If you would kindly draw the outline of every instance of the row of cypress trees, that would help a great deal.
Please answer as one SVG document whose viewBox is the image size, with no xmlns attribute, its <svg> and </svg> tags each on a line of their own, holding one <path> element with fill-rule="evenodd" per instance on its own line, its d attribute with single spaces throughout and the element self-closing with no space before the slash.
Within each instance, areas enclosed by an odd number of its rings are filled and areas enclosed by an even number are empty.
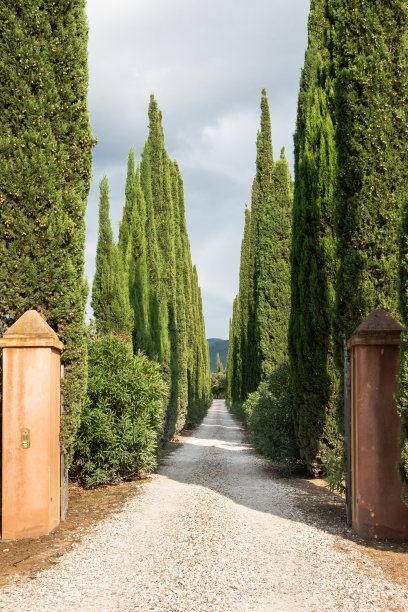
<svg viewBox="0 0 408 612">
<path fill-rule="evenodd" d="M 296 432 L 301 455 L 313 473 L 319 472 L 328 453 L 339 454 L 342 440 L 342 390 L 343 342 L 374 308 L 383 308 L 399 319 L 397 280 L 401 210 L 407 199 L 406 187 L 407 173 L 406 115 L 408 50 L 406 36 L 408 9 L 402 2 L 381 2 L 374 5 L 359 1 L 314 0 L 311 4 L 309 23 L 309 40 L 300 87 L 295 145 L 295 186 L 292 258 L 292 299 L 289 343 Z"/>
<path fill-rule="evenodd" d="M 149 357 L 161 362 L 171 390 L 166 414 L 164 436 L 169 439 L 186 424 L 198 422 L 209 404 L 211 389 L 208 345 L 206 340 L 201 297 L 196 268 L 192 264 L 186 225 L 183 182 L 177 162 L 170 159 L 165 148 L 161 113 L 152 95 L 148 111 L 149 121 L 149 134 L 143 150 L 140 164 L 135 164 L 134 150 L 129 152 L 123 213 L 117 245 L 114 240 L 109 217 L 109 182 L 105 176 L 100 183 L 99 233 L 91 304 L 94 311 L 97 331 L 104 334 L 114 331 L 132 339 L 134 351 L 144 350 Z"/>
<path fill-rule="evenodd" d="M 92 136 L 87 108 L 87 25 L 83 0 L 39 3 L 35 0 L 17 3 L 10 0 L 3 0 L 0 6 L 0 19 L 2 30 L 0 45 L 0 101 L 1 113 L 0 148 L 1 152 L 0 181 L 0 222 L 2 235 L 0 242 L 0 312 L 5 326 L 9 326 L 29 308 L 39 309 L 64 343 L 62 362 L 65 367 L 63 382 L 64 408 L 61 425 L 61 443 L 69 465 L 86 389 L 87 375 L 87 356 L 85 314 L 87 290 L 84 274 L 85 207 L 90 185 Z"/>
<path fill-rule="evenodd" d="M 234 402 L 242 403 L 251 392 L 256 390 L 261 380 L 269 377 L 276 368 L 287 359 L 287 333 L 290 303 L 290 275 L 289 258 L 291 227 L 291 214 L 293 185 L 283 148 L 279 159 L 275 162 L 273 158 L 270 115 L 266 93 L 263 89 L 261 100 L 261 116 L 256 145 L 256 172 L 252 187 L 251 210 L 245 209 L 245 226 L 241 250 L 239 292 L 234 302 L 233 315 L 230 325 L 229 347 L 227 361 L 227 396 Z"/>
<path fill-rule="evenodd" d="M 358 0 L 311 0 L 308 30 L 308 44 L 300 84 L 295 142 L 295 176 L 290 257 L 290 312 L 288 342 L 284 336 L 265 335 L 271 355 L 289 354 L 294 427 L 300 454 L 313 474 L 318 474 L 330 460 L 341 461 L 343 422 L 342 389 L 343 343 L 371 310 L 381 307 L 408 326 L 407 239 L 408 221 L 407 175 L 408 171 L 407 146 L 408 45 L 406 34 L 408 7 L 401 1 L 369 3 Z M 242 402 L 263 377 L 267 377 L 274 362 L 261 347 L 260 315 L 260 261 L 256 243 L 262 246 L 266 260 L 277 242 L 267 226 L 260 225 L 256 198 L 261 194 L 268 201 L 263 186 L 271 174 L 270 148 L 265 155 L 260 136 L 257 145 L 257 175 L 254 182 L 252 210 L 247 212 L 241 256 L 240 287 L 230 324 L 230 351 L 228 357 L 228 394 L 232 400 Z M 403 420 L 401 438 L 402 462 L 400 471 L 404 482 L 404 494 L 408 502 L 408 337 L 406 331 L 403 339 L 398 408 Z M 280 282 L 280 295 L 289 309 L 288 289 Z M 267 134 L 267 117 L 264 103 L 260 134 Z M 270 268 L 268 276 L 273 301 L 274 271 Z M 259 230 L 270 232 L 260 238 Z"/>
</svg>

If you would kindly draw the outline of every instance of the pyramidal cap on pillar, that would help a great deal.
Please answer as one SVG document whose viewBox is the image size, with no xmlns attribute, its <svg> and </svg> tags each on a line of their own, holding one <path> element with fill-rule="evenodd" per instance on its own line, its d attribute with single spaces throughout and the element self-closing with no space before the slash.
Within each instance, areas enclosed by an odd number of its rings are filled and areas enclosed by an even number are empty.
<svg viewBox="0 0 408 612">
<path fill-rule="evenodd" d="M 53 347 L 62 350 L 64 346 L 54 331 L 40 314 L 40 313 L 34 310 L 27 311 L 8 329 L 0 340 L 0 348 L 23 347 Z"/>
<path fill-rule="evenodd" d="M 347 343 L 347 348 L 360 344 L 374 345 L 383 344 L 401 344 L 401 338 L 402 326 L 386 311 L 382 309 L 378 309 L 371 312 L 354 331 Z"/>
</svg>

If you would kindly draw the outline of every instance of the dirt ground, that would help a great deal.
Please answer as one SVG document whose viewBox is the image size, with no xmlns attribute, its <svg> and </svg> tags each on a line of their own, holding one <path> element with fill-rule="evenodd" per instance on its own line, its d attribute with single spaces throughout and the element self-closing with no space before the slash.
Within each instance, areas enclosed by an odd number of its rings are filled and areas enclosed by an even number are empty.
<svg viewBox="0 0 408 612">
<path fill-rule="evenodd" d="M 297 477 L 288 480 L 288 484 L 303 489 L 306 494 L 302 499 L 302 510 L 312 517 L 314 522 L 327 532 L 338 535 L 337 546 L 338 550 L 346 555 L 350 554 L 345 543 L 348 541 L 356 543 L 364 549 L 364 554 L 368 556 L 374 565 L 380 568 L 386 577 L 397 584 L 406 584 L 408 576 L 408 540 L 402 541 L 380 540 L 364 540 L 352 531 L 347 525 L 345 503 L 343 498 L 330 492 L 325 481 L 321 479 L 311 479 L 303 477 Z"/>
<path fill-rule="evenodd" d="M 140 480 L 94 489 L 84 489 L 74 483 L 69 484 L 69 508 L 67 519 L 49 535 L 34 539 L 27 539 L 16 541 L 4 540 L 0 541 L 0 586 L 9 582 L 17 575 L 34 577 L 38 571 L 56 564 L 58 560 L 74 543 L 79 541 L 90 527 L 110 515 L 119 512 L 127 500 L 139 492 L 141 484 L 148 482 L 148 477 Z M 357 544 L 364 548 L 364 554 L 369 556 L 370 560 L 383 571 L 387 578 L 398 584 L 406 583 L 408 572 L 408 541 L 401 542 L 383 541 L 363 541 L 347 527 L 344 500 L 328 490 L 324 480 L 310 479 L 304 475 L 295 475 L 289 479 L 281 478 L 288 484 L 303 491 L 301 506 L 302 511 L 307 513 L 320 528 L 330 533 L 338 535 L 338 549 L 346 555 L 350 554 L 344 542 L 348 540 Z M 178 447 L 191 432 L 187 432 L 169 445 L 162 454 L 163 458 Z M 270 467 L 271 475 L 277 475 L 272 462 Z"/>
<path fill-rule="evenodd" d="M 73 483 L 69 484 L 69 510 L 66 520 L 47 536 L 14 541 L 10 540 L 0 540 L 0 585 L 4 585 L 17 575 L 34 575 L 37 571 L 55 564 L 58 558 L 62 555 L 76 542 L 80 540 L 89 527 L 113 513 L 118 512 L 129 497 L 137 493 L 142 481 L 135 481 L 101 488 L 86 490 Z"/>
</svg>

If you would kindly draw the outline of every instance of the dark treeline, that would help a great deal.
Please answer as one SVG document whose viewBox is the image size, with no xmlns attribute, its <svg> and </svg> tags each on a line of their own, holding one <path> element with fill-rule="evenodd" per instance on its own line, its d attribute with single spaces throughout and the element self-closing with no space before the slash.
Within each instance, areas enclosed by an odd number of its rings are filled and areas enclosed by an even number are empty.
<svg viewBox="0 0 408 612">
<path fill-rule="evenodd" d="M 196 268 L 192 264 L 185 217 L 183 182 L 177 162 L 170 159 L 165 148 L 161 113 L 152 95 L 149 107 L 149 134 L 143 150 L 140 163 L 136 165 L 134 151 L 129 151 L 124 206 L 117 245 L 114 240 L 109 217 L 109 191 L 107 177 L 102 178 L 100 187 L 99 235 L 96 258 L 96 268 L 92 291 L 92 301 L 97 331 L 103 335 L 113 331 L 131 339 L 134 352 L 142 349 L 150 359 L 161 362 L 170 391 L 165 415 L 164 438 L 169 439 L 185 426 L 198 423 L 208 407 L 211 393 L 208 344 L 206 340 L 201 297 Z"/>
<path fill-rule="evenodd" d="M 281 415 L 286 427 L 289 414 L 298 453 L 313 474 L 327 472 L 335 486 L 341 486 L 341 467 L 343 459 L 343 399 L 342 395 L 343 343 L 373 308 L 383 308 L 407 325 L 406 223 L 407 191 L 407 41 L 408 7 L 401 1 L 373 3 L 339 0 L 312 0 L 308 28 L 308 44 L 300 84 L 295 145 L 295 175 L 289 272 L 277 280 L 277 267 L 266 264 L 277 252 L 283 269 L 287 261 L 283 254 L 290 233 L 274 234 L 268 225 L 262 226 L 265 210 L 273 211 L 273 217 L 282 209 L 273 207 L 274 169 L 270 150 L 262 146 L 262 136 L 268 137 L 268 123 L 264 97 L 251 210 L 247 212 L 241 255 L 240 286 L 230 327 L 230 351 L 228 357 L 228 396 L 232 403 L 243 404 L 247 420 L 267 397 L 276 406 L 279 394 L 271 395 L 272 383 L 280 363 L 289 355 L 288 392 L 290 396 L 287 413 Z M 407 491 L 408 479 L 408 342 L 405 333 L 400 376 L 399 410 L 403 418 L 401 445 L 403 460 L 400 471 Z M 283 331 L 270 333 L 271 325 L 261 305 L 269 300 L 274 324 Z M 269 351 L 264 350 L 263 338 L 269 340 Z M 279 427 L 272 418 L 270 427 Z M 262 283 L 263 268 L 267 272 Z M 398 268 L 400 277 L 398 297 Z"/>
</svg>

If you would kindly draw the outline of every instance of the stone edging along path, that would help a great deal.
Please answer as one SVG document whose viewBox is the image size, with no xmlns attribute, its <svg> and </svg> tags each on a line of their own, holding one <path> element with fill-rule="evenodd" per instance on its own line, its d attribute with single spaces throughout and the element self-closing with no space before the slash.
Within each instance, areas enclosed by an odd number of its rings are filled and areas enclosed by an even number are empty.
<svg viewBox="0 0 408 612">
<path fill-rule="evenodd" d="M 53 610 L 179 610 L 192 611 L 277 610 L 354 610 L 408 610 L 408 585 L 406 580 L 390 580 L 364 547 L 346 536 L 344 527 L 326 529 L 324 521 L 309 512 L 310 490 L 274 476 L 267 461 L 257 456 L 244 440 L 244 432 L 228 413 L 222 400 L 216 400 L 203 423 L 175 452 L 167 457 L 152 480 L 143 486 L 144 492 L 128 501 L 122 511 L 99 523 L 53 567 L 37 574 L 32 580 L 22 576 L 0 590 L 0 609 L 24 611 Z"/>
</svg>

